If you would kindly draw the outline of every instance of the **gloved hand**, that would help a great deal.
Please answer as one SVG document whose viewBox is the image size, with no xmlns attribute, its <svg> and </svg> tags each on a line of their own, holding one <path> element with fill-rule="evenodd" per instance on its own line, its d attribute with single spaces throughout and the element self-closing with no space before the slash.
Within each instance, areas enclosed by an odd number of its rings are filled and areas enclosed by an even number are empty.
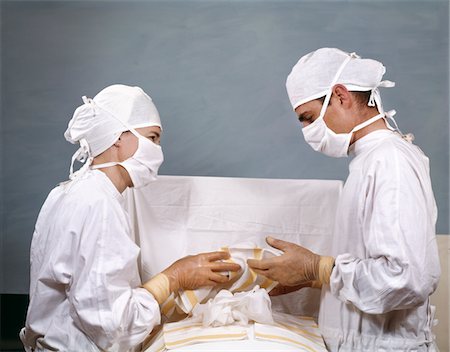
<svg viewBox="0 0 450 352">
<path fill-rule="evenodd" d="M 192 290 L 204 286 L 215 286 L 222 283 L 226 283 L 229 279 L 227 276 L 219 274 L 218 272 L 238 271 L 242 268 L 238 264 L 223 262 L 218 262 L 218 260 L 224 260 L 229 258 L 229 252 L 218 251 L 216 252 L 209 252 L 185 257 L 175 262 L 161 273 L 165 274 L 169 278 L 170 284 L 170 291 L 174 292 L 180 289 L 188 289 Z"/>
<path fill-rule="evenodd" d="M 257 273 L 265 276 L 275 281 L 284 286 L 295 286 L 318 280 L 322 283 L 329 283 L 332 269 L 334 265 L 334 258 L 330 257 L 323 257 L 312 252 L 305 248 L 292 243 L 269 237 L 266 238 L 267 243 L 273 247 L 281 250 L 284 252 L 282 255 L 261 260 L 249 259 L 247 261 L 248 265 Z"/>
<path fill-rule="evenodd" d="M 224 260 L 229 258 L 229 253 L 220 251 L 199 254 L 185 257 L 178 260 L 162 272 L 154 277 L 143 285 L 155 298 L 159 304 L 163 304 L 171 292 L 175 292 L 181 289 L 196 289 L 203 286 L 214 286 L 228 282 L 229 278 L 225 275 L 219 274 L 219 272 L 238 271 L 242 268 L 238 264 L 223 262 L 219 262 L 219 260 Z"/>
<path fill-rule="evenodd" d="M 280 284 L 279 284 L 275 287 L 269 292 L 269 296 L 275 296 L 287 294 L 292 292 L 297 291 L 303 288 L 320 288 L 322 287 L 322 283 L 321 283 L 317 280 L 318 281 L 308 282 L 294 286 L 284 286 Z"/>
</svg>

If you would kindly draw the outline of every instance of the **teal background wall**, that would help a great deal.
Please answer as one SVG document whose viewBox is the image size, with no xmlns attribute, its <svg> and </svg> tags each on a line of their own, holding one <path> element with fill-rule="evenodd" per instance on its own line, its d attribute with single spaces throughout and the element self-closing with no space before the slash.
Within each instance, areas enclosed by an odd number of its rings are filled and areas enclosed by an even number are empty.
<svg viewBox="0 0 450 352">
<path fill-rule="evenodd" d="M 161 114 L 164 127 L 163 145 L 166 161 L 161 169 L 161 174 L 182 175 L 204 175 L 237 177 L 346 179 L 348 159 L 335 160 L 315 153 L 304 143 L 298 123 L 290 108 L 284 85 L 286 77 L 300 56 L 319 47 L 332 46 L 382 61 L 387 68 L 386 79 L 396 81 L 397 88 L 381 90 L 386 109 L 396 108 L 398 125 L 405 132 L 413 132 L 419 145 L 430 158 L 432 179 L 439 210 L 438 233 L 449 233 L 449 176 L 448 1 L 176 1 L 166 0 L 139 2 L 104 1 L 1 1 L 1 100 L 0 141 L 1 155 L 0 293 L 28 293 L 29 247 L 37 214 L 50 189 L 67 178 L 71 155 L 77 149 L 64 140 L 63 133 L 74 110 L 80 104 L 82 95 L 92 96 L 109 84 L 122 83 L 141 86 L 152 96 Z"/>
</svg>

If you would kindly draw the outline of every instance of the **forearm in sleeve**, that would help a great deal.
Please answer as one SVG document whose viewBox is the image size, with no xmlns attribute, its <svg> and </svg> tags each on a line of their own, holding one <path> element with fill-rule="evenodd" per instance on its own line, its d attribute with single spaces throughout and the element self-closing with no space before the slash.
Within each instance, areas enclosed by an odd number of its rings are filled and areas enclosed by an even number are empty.
<svg viewBox="0 0 450 352">
<path fill-rule="evenodd" d="M 427 268 L 419 269 L 410 263 L 386 257 L 372 258 L 362 260 L 349 254 L 344 254 L 337 257 L 330 281 L 331 293 L 343 301 L 351 303 L 362 311 L 371 314 L 380 314 L 395 310 L 412 308 L 423 303 L 435 289 L 439 276 L 434 274 L 434 268 Z"/>
</svg>

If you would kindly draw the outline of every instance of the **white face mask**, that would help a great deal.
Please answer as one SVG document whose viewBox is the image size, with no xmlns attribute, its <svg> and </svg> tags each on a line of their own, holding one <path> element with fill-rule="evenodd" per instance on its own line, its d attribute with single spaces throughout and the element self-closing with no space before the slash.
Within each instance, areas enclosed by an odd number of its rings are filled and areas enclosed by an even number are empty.
<svg viewBox="0 0 450 352">
<path fill-rule="evenodd" d="M 135 131 L 131 129 L 130 130 L 138 139 L 138 147 L 134 155 L 122 162 L 111 162 L 102 164 L 94 165 L 90 168 L 97 169 L 120 165 L 126 169 L 131 179 L 134 188 L 141 188 L 156 180 L 159 168 L 164 159 L 162 149 L 160 146 L 152 142 Z"/>
<path fill-rule="evenodd" d="M 329 128 L 328 127 L 323 119 L 323 113 L 312 123 L 302 129 L 305 140 L 314 150 L 332 157 L 344 157 L 348 156 L 348 151 L 353 133 L 363 128 L 384 117 L 385 113 L 381 113 L 356 126 L 348 133 L 336 133 Z"/>
<path fill-rule="evenodd" d="M 162 149 L 159 145 L 142 136 L 138 136 L 138 148 L 132 157 L 118 164 L 125 168 L 129 174 L 134 188 L 141 188 L 156 180 L 159 168 L 164 160 Z"/>
</svg>

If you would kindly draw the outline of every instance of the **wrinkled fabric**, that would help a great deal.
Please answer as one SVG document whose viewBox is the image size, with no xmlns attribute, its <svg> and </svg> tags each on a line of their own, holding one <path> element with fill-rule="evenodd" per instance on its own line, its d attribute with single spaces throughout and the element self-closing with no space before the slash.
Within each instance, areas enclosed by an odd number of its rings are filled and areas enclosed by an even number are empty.
<svg viewBox="0 0 450 352">
<path fill-rule="evenodd" d="M 66 193 L 67 182 L 52 190 L 42 208 L 36 224 L 31 247 L 31 267 L 30 300 L 25 329 L 22 333 L 22 340 L 28 352 L 31 348 L 67 351 L 88 351 L 111 350 L 125 351 L 142 342 L 156 324 L 160 324 L 160 313 L 158 304 L 149 292 L 139 287 L 141 283 L 137 264 L 139 249 L 130 237 L 131 229 L 127 215 L 123 208 L 123 198 L 108 178 L 101 171 L 89 171 Z"/>
<path fill-rule="evenodd" d="M 164 324 L 163 329 L 150 340 L 142 349 L 146 352 L 160 352 L 183 347 L 182 351 L 270 351 L 289 351 L 322 352 L 327 351 L 318 327 L 314 320 L 308 317 L 273 312 L 273 323 L 267 324 L 254 322 L 244 326 L 235 324 L 217 327 L 204 327 L 194 318 L 187 318 L 178 322 Z"/>
<path fill-rule="evenodd" d="M 350 172 L 341 196 L 336 217 L 335 230 L 331 255 L 336 256 L 335 267 L 332 272 L 330 286 L 323 287 L 319 319 L 319 325 L 328 348 L 332 351 L 352 351 L 356 350 L 379 351 L 433 351 L 435 347 L 431 327 L 433 323 L 433 308 L 428 301 L 437 286 L 440 274 L 440 268 L 435 233 L 437 211 L 430 180 L 428 159 L 418 147 L 402 139 L 398 134 L 388 130 L 379 130 L 369 134 L 354 143 L 349 150 L 353 158 L 350 164 Z"/>
<path fill-rule="evenodd" d="M 273 317 L 275 324 L 271 325 L 259 323 L 255 322 L 254 327 L 255 339 L 282 343 L 290 345 L 295 348 L 295 351 L 322 352 L 327 352 L 326 348 L 318 327 L 316 323 L 311 317 L 297 316 L 274 312 Z"/>
<path fill-rule="evenodd" d="M 372 91 L 368 106 L 377 106 L 379 113 L 384 112 L 379 91 L 379 87 L 394 87 L 394 82 L 381 80 L 386 70 L 384 66 L 378 61 L 370 59 L 363 59 L 354 53 L 350 54 L 339 49 L 333 48 L 321 48 L 300 58 L 287 78 L 286 85 L 287 92 L 294 111 L 299 106 L 312 100 L 324 97 L 334 84 L 342 84 L 350 91 Z M 335 81 L 333 79 L 343 63 L 350 57 L 352 58 L 345 66 L 339 74 L 339 78 Z"/>
<path fill-rule="evenodd" d="M 135 129 L 144 127 L 157 126 L 162 129 L 162 126 L 159 113 L 150 96 L 145 93 L 140 87 L 133 87 L 120 84 L 117 84 L 106 87 L 93 98 L 93 102 L 101 108 Z"/>
<path fill-rule="evenodd" d="M 83 156 L 89 155 L 93 157 L 97 156 L 113 145 L 117 140 L 122 132 L 127 129 L 120 120 L 116 119 L 109 113 L 93 103 L 91 99 L 82 96 L 83 104 L 76 109 L 72 117 L 64 134 L 65 139 L 72 144 L 78 144 L 82 139 L 86 147 Z"/>
<path fill-rule="evenodd" d="M 214 327 L 234 324 L 246 326 L 249 321 L 253 321 L 265 324 L 272 324 L 273 322 L 270 298 L 266 290 L 256 286 L 251 291 L 234 293 L 224 289 L 217 293 L 216 297 L 209 299 L 205 304 L 197 304 L 194 308 L 192 312 L 193 321 L 197 321 L 202 322 L 203 327 L 213 326 Z"/>
</svg>

